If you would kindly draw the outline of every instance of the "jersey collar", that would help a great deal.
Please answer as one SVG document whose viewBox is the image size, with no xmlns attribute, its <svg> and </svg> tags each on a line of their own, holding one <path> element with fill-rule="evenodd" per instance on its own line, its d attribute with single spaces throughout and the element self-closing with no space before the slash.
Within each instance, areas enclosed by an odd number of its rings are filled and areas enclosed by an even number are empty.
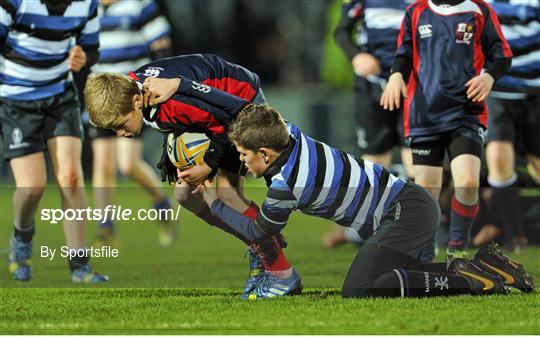
<svg viewBox="0 0 540 337">
<path fill-rule="evenodd" d="M 446 16 L 469 12 L 474 12 L 482 15 L 482 12 L 478 5 L 473 2 L 474 1 L 466 0 L 457 3 L 459 1 L 448 1 L 449 5 L 442 5 L 444 4 L 439 5 L 435 4 L 433 0 L 429 0 L 428 4 L 431 10 L 437 14 Z M 458 4 L 450 4 L 452 3 L 456 3 Z"/>
</svg>

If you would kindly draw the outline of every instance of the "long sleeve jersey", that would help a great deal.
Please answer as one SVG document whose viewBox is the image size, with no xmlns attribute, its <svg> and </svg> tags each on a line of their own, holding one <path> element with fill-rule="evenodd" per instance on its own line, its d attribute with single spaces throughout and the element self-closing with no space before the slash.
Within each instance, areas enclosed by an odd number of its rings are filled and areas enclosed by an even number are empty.
<svg viewBox="0 0 540 337">
<path fill-rule="evenodd" d="M 403 57 L 411 60 L 412 70 L 407 83 L 407 97 L 404 104 L 404 126 L 405 136 L 419 136 L 439 133 L 455 129 L 465 122 L 487 125 L 487 110 L 485 102 L 474 103 L 467 98 L 465 84 L 474 77 L 480 74 L 485 65 L 501 59 L 512 57 L 512 52 L 501 31 L 501 27 L 494 11 L 488 4 L 481 0 L 466 0 L 454 5 L 437 5 L 431 0 L 418 0 L 407 9 L 398 39 L 397 57 Z"/>
<path fill-rule="evenodd" d="M 507 0 L 488 1 L 496 12 L 502 26 L 502 31 L 508 42 L 514 56 L 512 62 L 512 66 L 507 73 L 498 80 L 491 96 L 506 99 L 522 99 L 531 94 L 540 94 L 540 0 L 525 1 Z"/>
<path fill-rule="evenodd" d="M 387 79 L 395 55 L 397 38 L 400 31 L 401 23 L 404 16 L 406 7 L 412 3 L 412 0 L 351 0 L 343 2 L 341 17 L 334 33 L 336 41 L 346 55 L 351 60 L 357 54 L 361 52 L 365 52 L 373 55 L 380 63 L 382 72 L 380 76 Z"/>
<path fill-rule="evenodd" d="M 65 1 L 38 0 L 5 0 L 0 2 L 0 97 L 16 100 L 26 101 L 47 98 L 61 93 L 65 91 L 66 84 L 69 80 L 68 58 L 70 49 L 76 44 L 81 46 L 86 53 L 87 59 L 87 65 L 91 65 L 97 61 L 99 42 L 98 0 Z"/>
<path fill-rule="evenodd" d="M 269 189 L 256 220 L 251 219 L 228 206 L 220 200 L 216 200 L 211 207 L 213 213 L 251 241 L 258 241 L 278 233 L 285 227 L 292 212 L 297 210 L 305 214 L 330 219 L 342 226 L 354 228 L 365 239 L 379 227 L 383 216 L 406 183 L 403 179 L 394 176 L 380 165 L 356 158 L 337 149 L 315 140 L 305 135 L 293 124 L 287 125 L 290 136 L 289 146 L 268 168 L 264 174 Z"/>
<path fill-rule="evenodd" d="M 141 85 L 147 77 L 170 78 L 180 78 L 181 82 L 177 92 L 168 100 L 161 105 L 143 110 L 144 120 L 146 124 L 162 132 L 179 134 L 186 132 L 205 133 L 211 140 L 209 148 L 204 157 L 205 163 L 212 168 L 218 167 L 225 154 L 228 147 L 232 146 L 227 134 L 229 124 L 240 110 L 257 95 L 260 88 L 259 78 L 256 74 L 238 65 L 226 61 L 218 56 L 210 54 L 193 54 L 157 60 L 141 67 L 129 75 Z"/>
</svg>

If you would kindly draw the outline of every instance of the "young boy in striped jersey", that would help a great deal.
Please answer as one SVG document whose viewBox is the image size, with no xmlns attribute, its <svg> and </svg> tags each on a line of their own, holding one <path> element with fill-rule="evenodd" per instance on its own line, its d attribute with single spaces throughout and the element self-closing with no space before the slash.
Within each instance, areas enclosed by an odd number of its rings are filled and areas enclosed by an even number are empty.
<svg viewBox="0 0 540 337">
<path fill-rule="evenodd" d="M 0 111 L 0 124 L 3 143 L 3 158 L 9 162 L 15 179 L 16 189 L 13 196 L 13 217 L 14 233 L 10 241 L 9 270 L 17 281 L 29 281 L 32 276 L 32 243 L 35 231 L 35 214 L 47 182 L 45 151 L 49 152 L 56 180 L 60 188 L 63 209 L 85 209 L 87 205 L 81 164 L 82 134 L 78 97 L 72 81 L 72 72 L 78 72 L 85 66 L 90 66 L 97 61 L 99 42 L 99 22 L 97 10 L 98 0 L 64 1 L 42 0 L 8 0 L 0 2 Z M 107 282 L 107 277 L 93 271 L 89 264 L 89 256 L 81 250 L 86 248 L 86 221 L 64 220 L 63 225 L 67 245 L 71 251 L 77 251 L 77 256 L 68 260 L 73 282 Z"/>
<path fill-rule="evenodd" d="M 257 177 L 264 177 L 269 187 L 266 198 L 256 219 L 248 218 L 220 201 L 212 188 L 205 187 L 203 197 L 215 215 L 247 238 L 256 242 L 277 234 L 285 227 L 292 211 L 299 209 L 302 213 L 330 219 L 342 226 L 354 228 L 365 241 L 354 259 L 343 285 L 342 293 L 344 297 L 389 297 L 404 296 L 417 297 L 465 294 L 507 294 L 506 284 L 528 292 L 534 289 L 531 277 L 526 274 L 521 265 L 509 260 L 493 245 L 480 250 L 473 260 L 457 259 L 447 268 L 445 263 L 431 264 L 419 264 L 419 254 L 433 236 L 439 222 L 440 211 L 436 200 L 420 186 L 393 176 L 380 165 L 359 159 L 306 136 L 294 125 L 285 123 L 278 112 L 265 105 L 253 105 L 242 111 L 232 124 L 229 135 L 247 168 Z M 295 294 L 301 285 L 297 280 L 295 271 L 291 270 L 289 274 L 279 277 L 264 273 L 248 298 L 255 299 Z M 499 271 L 504 277 L 504 284 L 498 276 Z"/>
</svg>

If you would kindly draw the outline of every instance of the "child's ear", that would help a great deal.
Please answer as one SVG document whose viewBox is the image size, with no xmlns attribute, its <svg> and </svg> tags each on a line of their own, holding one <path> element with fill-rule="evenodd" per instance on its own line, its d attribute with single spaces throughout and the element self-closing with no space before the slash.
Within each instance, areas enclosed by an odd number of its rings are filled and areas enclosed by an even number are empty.
<svg viewBox="0 0 540 337">
<path fill-rule="evenodd" d="M 267 164 L 269 163 L 270 159 L 270 154 L 267 148 L 260 148 L 258 151 L 262 158 L 265 162 Z"/>
<path fill-rule="evenodd" d="M 132 97 L 132 104 L 134 109 L 142 109 L 143 99 L 142 95 L 138 94 Z"/>
</svg>

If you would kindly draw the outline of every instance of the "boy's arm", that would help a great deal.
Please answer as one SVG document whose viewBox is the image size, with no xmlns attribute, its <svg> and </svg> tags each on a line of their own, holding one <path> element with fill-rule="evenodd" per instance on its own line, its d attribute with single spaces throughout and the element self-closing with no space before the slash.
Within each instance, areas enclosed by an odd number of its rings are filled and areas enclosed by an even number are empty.
<svg viewBox="0 0 540 337">
<path fill-rule="evenodd" d="M 222 133 L 212 137 L 208 149 L 203 157 L 204 163 L 206 163 L 212 171 L 216 171 L 220 163 L 225 157 L 227 153 L 228 148 L 234 145 L 229 141 L 227 133 Z"/>
<path fill-rule="evenodd" d="M 381 71 L 380 62 L 375 56 L 370 53 L 365 45 L 358 45 L 353 42 L 354 31 L 357 26 L 359 26 L 364 16 L 364 0 L 354 0 L 346 2 L 342 5 L 341 18 L 334 32 L 334 37 L 336 42 L 341 48 L 347 57 L 351 62 L 356 75 L 364 77 L 371 75 L 379 75 Z"/>
<path fill-rule="evenodd" d="M 8 1 L 0 1 L 0 18 L 3 18 L 0 21 L 0 44 L 4 44 L 9 31 L 10 27 L 13 23 L 15 21 L 17 8 L 16 8 L 12 1 L 6 0 Z"/>
<path fill-rule="evenodd" d="M 199 130 L 194 132 L 205 132 L 210 139 L 210 145 L 204 156 L 204 161 L 211 171 L 215 171 L 223 159 L 227 154 L 229 148 L 233 146 L 228 138 L 227 127 L 234 117 L 248 102 L 244 100 L 240 101 L 242 105 L 229 111 L 225 111 L 202 100 L 180 94 L 176 94 L 160 106 L 160 113 L 159 117 L 161 122 L 172 124 L 177 123 L 192 130 Z M 187 170 L 182 173 L 181 177 L 191 181 L 191 178 L 186 178 L 185 175 L 193 175 L 193 171 Z M 202 175 L 198 171 L 197 176 Z"/>
<path fill-rule="evenodd" d="M 268 191 L 267 196 L 255 221 L 254 220 L 238 212 L 216 198 L 215 194 L 211 197 L 205 191 L 204 198 L 211 208 L 213 214 L 218 217 L 249 240 L 257 242 L 278 234 L 286 225 L 291 212 L 298 206 L 296 200 L 284 182 L 275 180 Z"/>
<path fill-rule="evenodd" d="M 474 77 L 466 83 L 467 93 L 467 98 L 474 102 L 481 102 L 489 95 L 494 84 L 510 68 L 512 53 L 508 44 L 502 33 L 499 21 L 493 10 L 488 3 L 484 3 L 487 9 L 485 17 L 485 23 L 481 38 L 483 52 L 488 65 L 485 73 L 478 75 Z"/>
<path fill-rule="evenodd" d="M 144 6 L 134 19 L 133 25 L 140 31 L 142 38 L 146 41 L 149 46 L 154 42 L 159 40 L 165 37 L 169 37 L 171 32 L 171 28 L 166 18 L 162 14 L 155 0 L 144 0 Z"/>
<path fill-rule="evenodd" d="M 134 20 L 134 25 L 141 28 L 139 30 L 142 36 L 146 41 L 150 49 L 152 59 L 159 59 L 173 56 L 174 53 L 172 49 L 170 36 L 171 32 L 170 24 L 160 10 L 155 0 L 145 0 L 145 5 Z"/>
<path fill-rule="evenodd" d="M 391 73 L 400 72 L 405 80 L 408 78 L 412 69 L 413 45 L 413 32 L 411 18 L 411 7 L 406 12 L 401 25 L 400 31 L 397 42 L 397 47 L 395 59 L 392 68 Z"/>
<path fill-rule="evenodd" d="M 222 109 L 225 111 L 231 111 L 235 113 L 239 111 L 239 108 L 245 106 L 248 101 L 244 99 L 217 88 L 202 84 L 183 76 L 181 76 L 178 88 L 176 92 L 188 96 L 200 99 L 212 105 Z"/>
<path fill-rule="evenodd" d="M 501 28 L 500 23 L 495 12 L 489 4 L 485 3 L 489 14 L 486 16 L 484 29 L 482 33 L 482 45 L 484 54 L 489 65 L 485 72 L 489 73 L 493 78 L 495 82 L 506 73 L 511 66 L 512 53 L 510 47 L 503 34 Z"/>
<path fill-rule="evenodd" d="M 83 50 L 86 55 L 86 61 L 84 66 L 89 67 L 93 65 L 98 61 L 99 55 L 98 49 L 99 47 L 99 32 L 100 28 L 98 12 L 98 1 L 93 1 L 90 6 L 88 20 L 85 25 L 83 29 L 79 35 L 76 39 L 76 44 L 82 47 Z"/>
<path fill-rule="evenodd" d="M 356 25 L 361 19 L 363 12 L 363 4 L 359 1 L 352 1 L 342 4 L 340 20 L 334 32 L 334 37 L 336 42 L 341 48 L 350 61 L 359 53 L 367 51 L 363 49 L 352 42 L 353 31 Z"/>
<path fill-rule="evenodd" d="M 207 85 L 202 84 L 185 77 L 180 76 L 179 78 L 159 78 L 147 77 L 144 81 L 143 87 L 145 92 L 144 96 L 145 106 L 159 104 L 164 102 L 175 94 L 179 94 L 184 96 L 188 96 L 205 102 L 226 112 L 233 116 L 244 106 L 248 103 L 245 99 L 235 96 L 224 91 Z"/>
<path fill-rule="evenodd" d="M 398 37 L 396 55 L 387 84 L 380 99 L 380 105 L 386 110 L 400 109 L 402 97 L 407 97 L 407 88 L 405 82 L 410 75 L 412 69 L 413 41 L 413 36 L 411 24 L 411 11 L 414 6 L 410 6 L 407 10 L 403 19 Z"/>
</svg>

